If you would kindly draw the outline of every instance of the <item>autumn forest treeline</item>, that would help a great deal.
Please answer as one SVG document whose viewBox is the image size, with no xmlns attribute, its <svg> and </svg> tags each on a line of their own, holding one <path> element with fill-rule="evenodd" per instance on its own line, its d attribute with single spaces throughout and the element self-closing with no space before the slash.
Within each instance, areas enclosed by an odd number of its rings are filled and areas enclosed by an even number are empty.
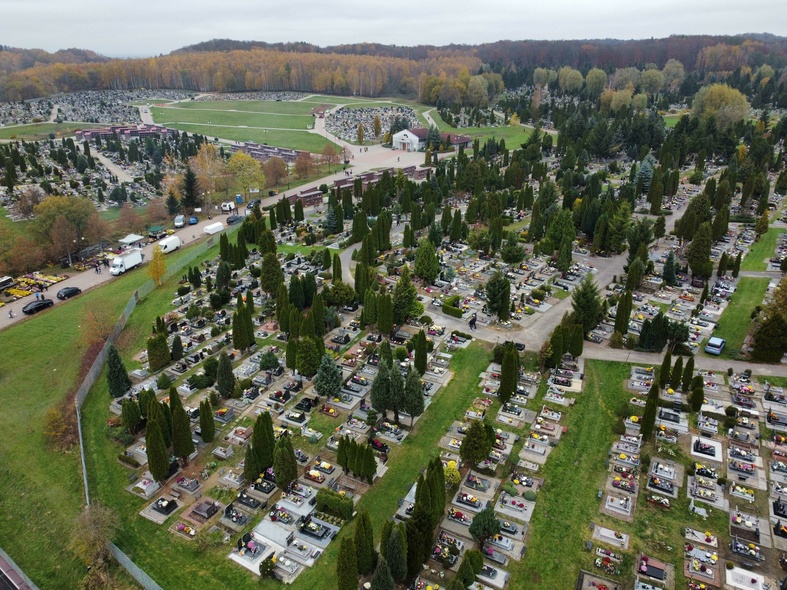
<svg viewBox="0 0 787 590">
<path fill-rule="evenodd" d="M 466 70 L 473 75 L 481 70 L 501 74 L 507 88 L 531 82 L 535 67 L 558 68 L 567 65 L 584 73 L 594 67 L 610 72 L 628 66 L 643 67 L 648 63 L 660 68 L 670 59 L 676 59 L 701 80 L 708 75 L 728 75 L 741 66 L 756 67 L 766 63 L 779 70 L 787 63 L 787 39 L 770 35 L 748 35 L 738 37 L 682 36 L 645 40 L 525 41 L 503 41 L 475 46 L 457 45 L 438 47 L 427 46 L 405 47 L 370 44 L 342 45 L 324 48 L 304 43 L 271 44 L 216 40 L 182 49 L 165 56 L 136 59 L 106 59 L 90 51 L 70 50 L 49 54 L 40 50 L 24 50 L 0 47 L 0 101 L 13 101 L 40 97 L 62 92 L 107 89 L 168 88 L 206 92 L 271 91 L 301 91 L 373 97 L 392 94 L 419 97 L 421 82 L 430 75 L 452 79 Z"/>
</svg>

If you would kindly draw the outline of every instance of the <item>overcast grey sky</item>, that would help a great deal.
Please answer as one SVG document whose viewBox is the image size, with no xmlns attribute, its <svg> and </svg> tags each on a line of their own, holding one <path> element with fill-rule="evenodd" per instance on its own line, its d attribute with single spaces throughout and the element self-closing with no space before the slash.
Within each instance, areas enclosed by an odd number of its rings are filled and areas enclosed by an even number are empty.
<svg viewBox="0 0 787 590">
<path fill-rule="evenodd" d="M 90 49 L 114 58 L 159 55 L 187 45 L 218 38 L 275 42 L 304 41 L 322 46 L 346 43 L 371 42 L 400 45 L 465 43 L 474 44 L 507 39 L 581 39 L 604 38 L 636 39 L 683 34 L 726 34 L 765 32 L 787 36 L 787 3 L 783 0 L 548 0 L 544 2 L 504 0 L 454 0 L 447 2 L 404 0 L 320 0 L 29 0 L 0 0 L 0 44 L 26 48 L 40 48 L 50 51 L 72 47 Z"/>
</svg>

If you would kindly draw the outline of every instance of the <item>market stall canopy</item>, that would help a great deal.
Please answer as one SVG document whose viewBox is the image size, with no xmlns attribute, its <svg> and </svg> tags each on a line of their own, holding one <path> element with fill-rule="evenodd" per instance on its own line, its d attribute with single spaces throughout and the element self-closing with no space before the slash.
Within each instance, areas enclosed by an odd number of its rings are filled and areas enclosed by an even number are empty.
<svg viewBox="0 0 787 590">
<path fill-rule="evenodd" d="M 138 235 L 132 233 L 121 239 L 119 243 L 126 245 L 132 244 L 144 240 L 144 236 Z"/>
</svg>

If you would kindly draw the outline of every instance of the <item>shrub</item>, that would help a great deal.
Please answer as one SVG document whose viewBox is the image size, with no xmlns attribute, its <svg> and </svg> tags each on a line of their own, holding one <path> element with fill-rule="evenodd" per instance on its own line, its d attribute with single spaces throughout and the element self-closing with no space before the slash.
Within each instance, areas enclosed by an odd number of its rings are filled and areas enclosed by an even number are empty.
<svg viewBox="0 0 787 590">
<path fill-rule="evenodd" d="M 171 379 L 167 373 L 161 373 L 157 379 L 156 385 L 159 390 L 163 390 L 168 389 L 171 385 Z"/>
<path fill-rule="evenodd" d="M 418 321 L 419 324 L 428 326 L 433 324 L 433 320 L 430 316 L 426 315 L 423 315 Z"/>
<path fill-rule="evenodd" d="M 454 330 L 453 332 L 452 330 L 452 335 L 467 339 L 472 339 L 472 336 L 466 333 L 461 332 L 456 330 Z"/>
<path fill-rule="evenodd" d="M 649 467 L 651 460 L 651 459 L 649 455 L 650 454 L 642 453 L 640 457 L 642 467 L 645 469 L 649 468 Z"/>
<path fill-rule="evenodd" d="M 408 351 L 406 347 L 398 346 L 394 351 L 394 356 L 397 360 L 401 362 L 405 361 L 408 357 Z"/>
<path fill-rule="evenodd" d="M 736 417 L 737 415 L 737 409 L 732 405 L 730 405 L 725 408 L 725 415 L 728 417 Z"/>
<path fill-rule="evenodd" d="M 511 496 L 518 496 L 519 492 L 515 485 L 510 482 L 506 482 L 501 485 L 502 490 Z"/>
<path fill-rule="evenodd" d="M 182 285 L 178 287 L 177 292 L 178 296 L 183 296 L 187 294 L 191 291 L 191 287 L 188 285 Z"/>
<path fill-rule="evenodd" d="M 443 304 L 442 308 L 442 312 L 450 316 L 457 318 L 461 318 L 464 312 L 460 309 L 447 304 Z"/>
<path fill-rule="evenodd" d="M 318 490 L 316 497 L 316 508 L 317 510 L 326 512 L 331 515 L 338 516 L 346 520 L 352 516 L 354 508 L 353 502 L 351 498 L 340 494 L 329 489 L 323 488 Z"/>
<path fill-rule="evenodd" d="M 535 501 L 536 499 L 536 493 L 532 490 L 527 490 L 524 494 L 524 498 L 529 501 Z"/>
<path fill-rule="evenodd" d="M 614 434 L 619 435 L 624 435 L 626 431 L 625 423 L 623 418 L 619 417 L 614 424 L 612 429 Z"/>
<path fill-rule="evenodd" d="M 141 467 L 138 461 L 132 457 L 122 452 L 118 455 L 118 459 L 123 463 L 133 468 Z"/>
</svg>

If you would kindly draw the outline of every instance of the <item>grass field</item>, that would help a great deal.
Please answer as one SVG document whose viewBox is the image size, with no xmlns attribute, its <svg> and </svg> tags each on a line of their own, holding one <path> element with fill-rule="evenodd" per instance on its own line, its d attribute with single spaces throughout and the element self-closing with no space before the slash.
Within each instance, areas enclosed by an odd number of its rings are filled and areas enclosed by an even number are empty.
<svg viewBox="0 0 787 590">
<path fill-rule="evenodd" d="M 762 278 L 742 277 L 728 306 L 722 315 L 714 335 L 727 341 L 726 347 L 721 356 L 728 358 L 735 358 L 742 347 L 745 338 L 751 325 L 751 313 L 756 305 L 761 304 L 769 283 L 769 278 Z"/>
<path fill-rule="evenodd" d="M 672 129 L 676 126 L 682 115 L 664 115 L 663 118 L 668 129 Z"/>
<path fill-rule="evenodd" d="M 785 232 L 775 228 L 770 228 L 759 240 L 753 244 L 748 253 L 741 263 L 741 270 L 748 271 L 765 271 L 768 267 L 768 260 L 775 255 L 776 245 L 780 236 Z"/>
<path fill-rule="evenodd" d="M 44 139 L 48 139 L 50 133 L 54 133 L 57 137 L 73 135 L 78 130 L 96 127 L 97 125 L 93 123 L 71 122 L 59 123 L 45 123 L 31 124 L 8 127 L 0 127 L 0 139 L 24 139 L 29 140 Z"/>
<path fill-rule="evenodd" d="M 487 140 L 493 138 L 497 140 L 504 139 L 509 150 L 516 149 L 529 138 L 532 130 L 520 126 L 516 127 L 509 126 L 489 127 L 478 127 L 454 128 L 445 123 L 435 108 L 429 114 L 434 120 L 441 132 L 448 132 L 457 134 L 466 135 L 474 139 L 479 139 L 482 145 Z"/>
</svg>

